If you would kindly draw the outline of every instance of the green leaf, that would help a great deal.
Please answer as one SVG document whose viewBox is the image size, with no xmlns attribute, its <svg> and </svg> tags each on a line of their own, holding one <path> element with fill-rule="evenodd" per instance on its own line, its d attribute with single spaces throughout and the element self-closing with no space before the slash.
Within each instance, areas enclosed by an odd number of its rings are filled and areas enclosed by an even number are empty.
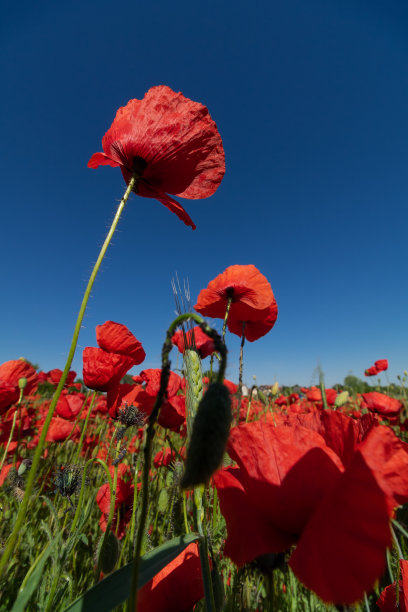
<svg viewBox="0 0 408 612">
<path fill-rule="evenodd" d="M 28 609 L 26 606 L 37 587 L 41 579 L 46 562 L 52 553 L 56 542 L 59 541 L 59 536 L 47 544 L 47 546 L 35 561 L 33 565 L 27 573 L 20 588 L 18 595 L 11 612 L 23 612 Z"/>
<path fill-rule="evenodd" d="M 111 574 L 86 592 L 65 610 L 65 612 L 92 612 L 96 610 L 100 612 L 109 612 L 127 600 L 129 595 L 133 562 Z M 149 581 L 160 571 L 174 559 L 192 542 L 200 538 L 199 534 L 194 533 L 175 538 L 152 550 L 141 558 L 138 588 L 140 588 Z"/>
</svg>

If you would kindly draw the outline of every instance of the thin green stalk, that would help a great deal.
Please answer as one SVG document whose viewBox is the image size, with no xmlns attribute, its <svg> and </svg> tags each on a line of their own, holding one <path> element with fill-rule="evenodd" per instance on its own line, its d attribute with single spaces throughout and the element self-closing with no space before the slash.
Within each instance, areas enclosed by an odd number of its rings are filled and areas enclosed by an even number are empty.
<svg viewBox="0 0 408 612">
<path fill-rule="evenodd" d="M 223 323 L 222 334 L 222 339 L 225 343 L 225 335 L 228 317 L 232 301 L 232 297 L 229 297 L 228 300 L 226 308 L 226 310 Z"/>
<path fill-rule="evenodd" d="M 59 398 L 62 392 L 65 383 L 73 360 L 84 315 L 94 282 L 108 247 L 118 224 L 122 212 L 134 186 L 136 181 L 136 176 L 132 176 L 128 186 L 116 212 L 114 219 L 101 249 L 89 279 L 80 308 L 75 326 L 72 340 L 64 370 L 50 405 L 49 411 L 45 420 L 27 479 L 24 497 L 21 503 L 16 519 L 13 530 L 9 537 L 0 562 L 0 576 L 4 569 L 12 553 L 16 552 L 17 540 L 19 535 L 26 520 L 27 509 L 41 457 L 45 445 L 46 437 Z"/>
<path fill-rule="evenodd" d="M 92 396 L 88 411 L 86 417 L 85 421 L 83 425 L 75 456 L 73 463 L 76 464 L 79 459 L 80 454 L 82 449 L 82 446 L 86 431 L 91 412 L 96 398 L 96 392 L 94 392 Z"/>
<path fill-rule="evenodd" d="M 239 419 L 242 397 L 243 373 L 243 354 L 245 339 L 245 326 L 246 322 L 244 320 L 242 323 L 242 336 L 240 348 L 239 372 L 238 400 L 237 417 L 237 423 L 239 423 Z"/>
</svg>

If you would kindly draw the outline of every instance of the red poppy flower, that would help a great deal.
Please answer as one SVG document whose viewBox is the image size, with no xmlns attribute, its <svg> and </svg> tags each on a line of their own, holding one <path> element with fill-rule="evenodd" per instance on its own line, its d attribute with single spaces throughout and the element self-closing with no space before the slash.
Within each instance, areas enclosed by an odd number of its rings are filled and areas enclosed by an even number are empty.
<svg viewBox="0 0 408 612">
<path fill-rule="evenodd" d="M 379 392 L 370 392 L 368 393 L 363 393 L 362 395 L 364 402 L 364 407 L 366 407 L 370 410 L 377 412 L 381 415 L 385 417 L 391 417 L 396 415 L 401 411 L 402 405 L 400 401 L 396 399 Z"/>
<path fill-rule="evenodd" d="M 236 427 L 231 432 L 227 451 L 239 466 L 220 470 L 214 477 L 228 530 L 225 552 L 236 564 L 241 565 L 269 552 L 281 552 L 297 544 L 289 562 L 298 579 L 325 601 L 348 604 L 358 601 L 382 574 L 385 566 L 385 552 L 391 541 L 389 522 L 394 507 L 408 501 L 408 446 L 396 437 L 389 428 L 381 426 L 372 428 L 361 443 L 353 425 L 349 426 L 350 419 L 333 411 L 324 411 L 320 425 L 321 433 L 297 424 L 275 426 L 260 421 Z M 316 412 L 312 422 L 319 418 Z"/>
<path fill-rule="evenodd" d="M 24 377 L 27 381 L 24 391 L 24 395 L 28 395 L 35 386 L 38 380 L 38 375 L 35 369 L 27 362 L 22 358 L 20 359 L 8 361 L 0 365 L 0 381 L 8 383 L 18 387 L 18 380 Z"/>
<path fill-rule="evenodd" d="M 157 86 L 150 88 L 142 100 L 133 99 L 124 107 L 120 107 L 111 126 L 102 139 L 103 153 L 95 153 L 88 162 L 88 167 L 95 168 L 101 165 L 119 166 L 127 184 L 135 173 L 137 179 L 134 192 L 143 197 L 155 198 L 177 215 L 184 223 L 195 229 L 195 225 L 181 205 L 167 193 L 190 199 L 205 198 L 211 196 L 217 189 L 225 173 L 225 161 L 222 141 L 215 123 L 211 118 L 206 107 L 189 99 L 165 86 Z"/>
<path fill-rule="evenodd" d="M 264 317 L 260 320 L 257 321 L 245 320 L 244 335 L 248 341 L 252 342 L 266 335 L 273 327 L 277 319 L 278 311 L 275 299 L 270 307 L 266 309 Z M 242 330 L 244 321 L 233 317 L 228 317 L 228 328 L 230 332 L 242 337 Z"/>
<path fill-rule="evenodd" d="M 233 265 L 228 268 L 209 283 L 206 289 L 201 290 L 194 308 L 203 315 L 216 318 L 224 318 L 228 301 L 232 299 L 229 315 L 234 319 L 249 321 L 261 320 L 268 314 L 267 310 L 275 301 L 274 294 L 268 281 L 254 265 Z"/>
<path fill-rule="evenodd" d="M 83 379 L 86 386 L 94 390 L 105 391 L 112 387 L 117 385 L 130 368 L 141 363 L 145 357 L 145 352 L 141 344 L 129 330 L 126 326 L 108 320 L 102 325 L 97 326 L 96 330 L 97 340 L 100 348 L 92 347 L 86 347 L 83 352 Z"/>
<path fill-rule="evenodd" d="M 364 373 L 366 377 L 373 376 L 374 376 L 378 374 L 378 370 L 377 370 L 376 366 L 371 366 L 370 368 L 366 369 Z"/>
<path fill-rule="evenodd" d="M 193 542 L 169 564 L 164 568 L 150 581 L 139 590 L 138 597 L 137 612 L 189 612 L 195 604 L 204 597 L 204 593 L 199 553 L 197 543 Z"/>
<path fill-rule="evenodd" d="M 401 612 L 408 612 L 408 560 L 400 560 L 399 563 L 400 564 L 401 580 L 399 580 L 399 604 L 397 607 L 396 594 L 396 584 L 395 582 L 384 589 L 376 603 L 382 612 L 394 612 L 398 610 Z"/>
<path fill-rule="evenodd" d="M 55 386 L 57 386 L 63 373 L 61 369 L 56 368 L 46 372 L 40 372 L 39 375 L 40 379 L 45 381 Z M 64 387 L 69 387 L 73 384 L 76 377 L 76 371 L 69 371 Z"/>
<path fill-rule="evenodd" d="M 177 346 L 180 352 L 184 354 L 185 348 L 190 348 L 194 347 L 197 351 L 202 359 L 203 359 L 210 355 L 214 352 L 214 341 L 204 333 L 198 325 L 192 329 L 184 333 L 183 330 L 177 330 L 172 337 L 172 343 Z"/>
<path fill-rule="evenodd" d="M 388 360 L 386 359 L 382 359 L 380 360 L 376 360 L 374 364 L 378 372 L 387 370 L 388 368 Z"/>
<path fill-rule="evenodd" d="M 50 426 L 47 433 L 46 440 L 52 442 L 56 442 L 63 441 L 70 437 L 74 439 L 79 436 L 80 430 L 77 425 L 73 426 L 71 422 L 63 418 L 57 417 L 53 417 L 50 422 Z"/>
</svg>

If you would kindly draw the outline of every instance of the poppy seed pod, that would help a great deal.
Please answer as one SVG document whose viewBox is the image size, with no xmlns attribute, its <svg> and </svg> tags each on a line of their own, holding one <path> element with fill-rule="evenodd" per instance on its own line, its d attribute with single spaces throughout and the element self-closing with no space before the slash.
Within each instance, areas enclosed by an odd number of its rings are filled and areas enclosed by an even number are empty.
<svg viewBox="0 0 408 612">
<path fill-rule="evenodd" d="M 209 479 L 221 464 L 228 438 L 232 418 L 230 394 L 227 388 L 221 383 L 212 383 L 199 404 L 196 416 L 194 421 L 190 443 L 188 448 L 185 469 L 181 482 L 181 488 L 188 488 L 208 483 Z"/>
</svg>

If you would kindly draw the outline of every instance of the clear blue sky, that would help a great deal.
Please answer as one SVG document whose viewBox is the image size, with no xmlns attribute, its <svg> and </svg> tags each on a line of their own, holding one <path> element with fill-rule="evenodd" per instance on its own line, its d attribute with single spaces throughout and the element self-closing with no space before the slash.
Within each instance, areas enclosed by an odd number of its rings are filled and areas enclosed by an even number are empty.
<svg viewBox="0 0 408 612">
<path fill-rule="evenodd" d="M 249 383 L 255 373 L 258 383 L 311 384 L 317 363 L 324 369 L 327 384 L 339 383 L 351 371 L 358 376 L 377 359 L 389 358 L 391 381 L 408 366 L 408 205 L 408 6 L 405 1 L 347 0 L 178 1 L 148 0 L 45 2 L 14 2 L 3 8 L 0 26 L 1 67 L 1 183 L 0 270 L 2 290 L 0 328 L 0 362 L 23 356 L 44 368 L 63 367 L 85 284 L 125 186 L 119 168 L 87 169 L 88 158 L 101 148 L 101 137 L 110 126 L 118 107 L 142 96 L 153 85 L 164 84 L 208 106 L 223 138 L 227 172 L 218 192 L 207 200 L 181 201 L 197 226 L 195 233 L 156 201 L 132 196 L 95 285 L 73 365 L 81 375 L 81 348 L 95 344 L 95 326 L 109 319 L 126 324 L 143 344 L 148 357 L 141 367 L 157 367 L 165 330 L 175 314 L 170 279 L 176 274 L 189 280 L 193 304 L 201 288 L 230 264 L 254 264 L 270 280 L 280 311 L 274 330 L 254 344 L 247 343 L 244 377 Z M 229 378 L 237 381 L 239 337 L 229 336 Z"/>
</svg>

